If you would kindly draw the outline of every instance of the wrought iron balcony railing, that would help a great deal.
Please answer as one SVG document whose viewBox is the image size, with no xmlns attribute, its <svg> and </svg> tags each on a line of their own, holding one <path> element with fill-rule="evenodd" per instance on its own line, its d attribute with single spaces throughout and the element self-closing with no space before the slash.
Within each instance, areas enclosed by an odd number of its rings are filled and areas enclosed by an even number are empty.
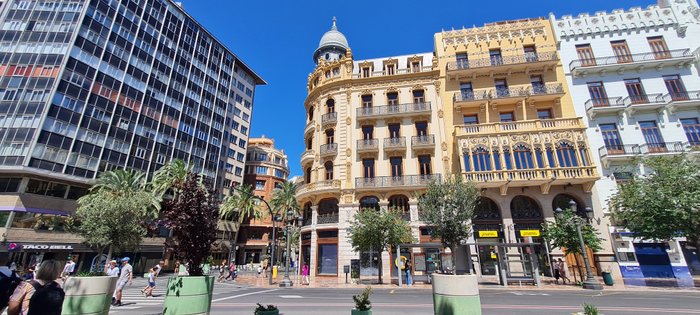
<svg viewBox="0 0 700 315">
<path fill-rule="evenodd" d="M 385 138 L 384 141 L 384 147 L 385 149 L 394 148 L 405 148 L 406 146 L 406 138 L 404 137 L 398 137 L 394 138 Z"/>
<path fill-rule="evenodd" d="M 411 142 L 412 146 L 430 146 L 435 145 L 435 136 L 433 135 L 421 135 L 419 136 L 414 136 L 411 138 Z"/>
<path fill-rule="evenodd" d="M 641 153 L 646 154 L 673 153 L 680 153 L 685 152 L 685 147 L 683 142 L 660 142 L 658 143 L 649 143 L 641 144 L 640 149 Z"/>
<path fill-rule="evenodd" d="M 700 91 L 684 91 L 682 92 L 675 92 L 669 93 L 663 96 L 663 98 L 666 103 L 675 102 L 692 101 L 696 101 L 700 100 Z"/>
<path fill-rule="evenodd" d="M 622 97 L 614 97 L 612 98 L 592 98 L 585 102 L 585 106 L 587 111 L 592 109 L 603 108 L 623 107 L 626 105 L 622 101 Z"/>
<path fill-rule="evenodd" d="M 524 64 L 545 61 L 553 61 L 558 60 L 558 56 L 556 52 L 541 52 L 539 53 L 528 53 L 520 55 L 504 56 L 494 56 L 489 58 L 485 58 L 472 60 L 460 60 L 449 62 L 447 64 L 447 71 L 454 71 L 481 68 L 495 66 Z"/>
<path fill-rule="evenodd" d="M 603 146 L 599 148 L 599 154 L 601 157 L 612 156 L 635 155 L 641 154 L 640 146 L 635 144 L 629 145 L 630 144 L 625 145 L 621 144 L 622 145 L 609 145 Z"/>
<path fill-rule="evenodd" d="M 336 122 L 337 120 L 337 113 L 335 112 L 331 112 L 322 115 L 322 123 L 327 123 Z"/>
<path fill-rule="evenodd" d="M 360 151 L 368 151 L 377 150 L 378 148 L 378 140 L 376 139 L 359 139 L 361 140 L 357 140 L 357 150 Z"/>
<path fill-rule="evenodd" d="M 327 224 L 338 223 L 339 221 L 339 214 L 337 213 L 329 213 L 327 214 L 318 214 L 317 219 L 317 224 Z"/>
<path fill-rule="evenodd" d="M 402 186 L 405 187 L 418 186 L 416 187 L 426 186 L 432 180 L 440 181 L 441 177 L 440 174 L 432 174 L 430 175 L 418 175 L 396 176 L 386 176 L 366 178 L 356 178 L 355 183 L 355 188 L 369 188 L 398 187 Z"/>
<path fill-rule="evenodd" d="M 582 68 L 596 66 L 602 66 L 633 63 L 661 60 L 683 58 L 692 58 L 693 56 L 690 49 L 680 49 L 674 50 L 633 54 L 614 56 L 608 56 L 604 57 L 573 60 L 569 65 L 570 70 L 573 71 L 578 68 Z"/>
<path fill-rule="evenodd" d="M 633 95 L 626 97 L 621 101 L 626 106 L 643 105 L 647 104 L 660 103 L 665 103 L 664 99 L 662 94 L 658 93 L 657 94 L 653 94 Z"/>
<path fill-rule="evenodd" d="M 413 103 L 379 106 L 357 108 L 356 112 L 358 117 L 368 117 L 385 115 L 402 114 L 410 113 L 429 112 L 431 111 L 431 102 L 423 102 L 421 103 Z"/>
<path fill-rule="evenodd" d="M 338 144 L 336 143 L 332 143 L 328 144 L 325 144 L 320 146 L 320 154 L 322 155 L 333 154 L 337 154 L 338 148 Z"/>
</svg>

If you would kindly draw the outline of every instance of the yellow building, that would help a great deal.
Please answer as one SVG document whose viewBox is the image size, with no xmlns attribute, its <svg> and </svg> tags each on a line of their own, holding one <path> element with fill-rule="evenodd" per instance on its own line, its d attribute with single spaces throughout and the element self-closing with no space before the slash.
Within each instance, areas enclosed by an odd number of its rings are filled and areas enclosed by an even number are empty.
<svg viewBox="0 0 700 315">
<path fill-rule="evenodd" d="M 568 208 L 571 200 L 576 201 L 579 212 L 592 205 L 591 188 L 599 177 L 593 164 L 582 118 L 576 116 L 566 83 L 554 36 L 549 21 L 545 19 L 525 19 L 485 24 L 483 27 L 446 31 L 435 34 L 435 53 L 440 71 L 442 104 L 447 132 L 453 137 L 448 143 L 451 172 L 462 176 L 482 189 L 483 201 L 477 210 L 477 218 L 473 221 L 476 241 L 522 242 L 529 236 L 538 241 L 543 220 L 552 221 L 556 207 Z M 494 274 L 494 257 L 487 246 L 479 246 L 479 266 L 483 274 Z M 538 253 L 547 273 L 549 258 L 541 246 Z M 597 260 L 610 261 L 612 253 L 604 252 L 596 256 Z"/>
</svg>

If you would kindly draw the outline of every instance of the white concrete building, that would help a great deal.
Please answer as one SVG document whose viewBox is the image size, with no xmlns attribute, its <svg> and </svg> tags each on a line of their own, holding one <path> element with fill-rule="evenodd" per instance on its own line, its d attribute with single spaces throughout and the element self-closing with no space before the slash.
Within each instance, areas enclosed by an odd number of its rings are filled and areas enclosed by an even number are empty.
<svg viewBox="0 0 700 315">
<path fill-rule="evenodd" d="M 700 44 L 700 11 L 695 0 L 662 1 L 645 9 L 640 8 L 558 17 L 550 15 L 577 115 L 584 117 L 588 126 L 587 133 L 591 147 L 599 153 L 593 155 L 602 178 L 593 187 L 593 202 L 597 213 L 609 214 L 608 200 L 616 190 L 618 182 L 644 170 L 628 166 L 635 157 L 687 152 L 700 146 L 700 78 L 698 74 L 697 49 Z M 691 274 L 700 272 L 696 250 L 681 239 L 666 243 L 657 243 L 635 239 L 632 234 L 618 227 L 608 227 L 622 275 L 628 282 L 635 278 L 670 278 L 691 279 Z"/>
</svg>

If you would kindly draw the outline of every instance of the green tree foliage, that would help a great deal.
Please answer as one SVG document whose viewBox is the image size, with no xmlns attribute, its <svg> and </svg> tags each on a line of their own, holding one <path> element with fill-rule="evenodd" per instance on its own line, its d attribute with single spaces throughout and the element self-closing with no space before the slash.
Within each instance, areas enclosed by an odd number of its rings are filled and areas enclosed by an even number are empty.
<svg viewBox="0 0 700 315">
<path fill-rule="evenodd" d="M 166 220 L 166 226 L 171 229 L 175 242 L 174 249 L 178 256 L 189 262 L 189 275 L 198 276 L 204 274 L 201 266 L 210 254 L 212 244 L 216 238 L 216 233 L 219 214 L 218 203 L 213 192 L 207 191 L 201 184 L 201 180 L 198 175 L 190 172 L 185 181 L 177 183 L 174 188 L 179 192 L 177 198 L 166 201 L 164 216 Z"/>
<path fill-rule="evenodd" d="M 423 219 L 427 225 L 431 227 L 431 238 L 439 239 L 445 247 L 449 248 L 455 254 L 457 246 L 468 240 L 472 233 L 471 228 L 471 221 L 474 216 L 474 211 L 479 201 L 480 193 L 478 189 L 470 182 L 464 182 L 460 176 L 447 177 L 444 182 L 434 181 L 428 184 L 427 192 L 419 201 L 419 208 L 421 211 Z M 457 267 L 456 260 L 456 255 L 452 254 L 452 265 Z M 456 273 L 456 268 L 453 268 L 453 274 Z"/>
<path fill-rule="evenodd" d="M 130 170 L 116 170 L 102 174 L 91 189 L 90 193 L 78 199 L 78 208 L 73 219 L 71 230 L 82 236 L 86 244 L 97 248 L 100 253 L 104 248 L 108 248 L 107 260 L 111 260 L 112 251 L 128 251 L 136 249 L 147 231 L 144 223 L 157 217 L 157 211 L 154 205 L 159 203 L 159 198 L 146 189 L 144 173 Z"/>
<path fill-rule="evenodd" d="M 178 187 L 185 181 L 186 181 L 189 175 L 192 171 L 192 167 L 187 165 L 183 160 L 175 159 L 162 167 L 155 172 L 151 183 L 152 191 L 157 195 L 163 197 L 169 190 L 175 197 L 178 193 Z M 200 180 L 199 185 L 204 187 Z"/>
<path fill-rule="evenodd" d="M 628 182 L 621 184 L 618 191 L 611 199 L 611 208 L 615 222 L 625 227 L 642 239 L 659 240 L 669 240 L 678 236 L 684 236 L 694 241 L 700 247 L 700 167 L 697 162 L 692 160 L 687 156 L 669 156 L 665 157 L 651 157 L 640 161 L 642 166 L 653 171 L 649 174 L 644 176 L 636 176 Z"/>
<path fill-rule="evenodd" d="M 577 223 L 580 226 L 583 239 L 587 247 L 594 251 L 598 251 L 602 249 L 601 245 L 603 240 L 593 226 L 588 224 L 587 220 L 579 216 L 570 209 L 565 209 L 560 219 L 556 217 L 554 222 L 547 221 L 542 224 L 543 232 L 543 238 L 554 248 L 560 248 L 567 254 L 581 255 L 581 245 L 576 228 Z M 580 263 L 578 263 L 579 273 L 583 279 L 583 275 Z"/>
<path fill-rule="evenodd" d="M 261 218 L 263 213 L 260 209 L 256 198 L 253 192 L 253 187 L 247 184 L 243 184 L 232 191 L 231 195 L 225 197 L 221 205 L 220 217 L 225 218 L 235 218 L 240 224 L 247 218 L 252 218 L 257 219 Z"/>
<path fill-rule="evenodd" d="M 300 215 L 301 211 L 299 204 L 296 199 L 296 192 L 299 185 L 290 181 L 282 183 L 280 187 L 276 188 L 272 193 L 271 204 L 276 214 L 281 214 L 286 215 L 287 210 L 292 210 L 296 215 Z"/>
<path fill-rule="evenodd" d="M 407 222 L 401 219 L 400 211 L 392 208 L 388 211 L 377 211 L 373 209 L 362 209 L 356 213 L 354 217 L 350 222 L 350 243 L 354 250 L 361 252 L 372 250 L 382 252 L 386 250 L 390 250 L 392 246 L 404 243 L 410 243 L 414 241 L 412 236 L 410 227 Z M 378 260 L 378 267 L 379 271 L 378 278 L 380 285 L 382 282 L 382 260 Z"/>
</svg>

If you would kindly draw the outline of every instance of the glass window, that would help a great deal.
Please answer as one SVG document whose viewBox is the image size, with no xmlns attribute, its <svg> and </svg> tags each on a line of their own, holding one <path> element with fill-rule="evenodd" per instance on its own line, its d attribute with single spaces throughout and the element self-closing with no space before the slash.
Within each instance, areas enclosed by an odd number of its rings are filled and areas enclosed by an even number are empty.
<svg viewBox="0 0 700 315">
<path fill-rule="evenodd" d="M 370 209 L 378 211 L 380 210 L 379 201 L 380 200 L 376 197 L 372 196 L 367 196 L 360 199 L 360 207 L 359 205 L 360 210 L 366 209 Z"/>
<path fill-rule="evenodd" d="M 419 167 L 420 175 L 430 175 L 432 174 L 431 169 L 431 159 L 430 155 L 422 155 L 418 157 L 419 163 Z"/>
<path fill-rule="evenodd" d="M 364 159 L 362 160 L 363 166 L 363 172 L 364 178 L 373 178 L 375 177 L 374 172 L 374 159 Z"/>
<path fill-rule="evenodd" d="M 656 121 L 640 121 L 639 124 L 641 130 L 644 137 L 645 141 L 650 149 L 650 151 L 657 152 L 662 151 L 666 151 L 666 146 L 664 142 L 663 138 L 657 125 Z"/>
<path fill-rule="evenodd" d="M 511 122 L 515 121 L 513 112 L 505 112 L 499 114 L 500 120 L 502 122 Z"/>
<path fill-rule="evenodd" d="M 464 115 L 463 117 L 463 121 L 465 125 L 470 125 L 477 124 L 479 123 L 478 119 L 478 115 Z"/>
<path fill-rule="evenodd" d="M 322 274 L 333 275 L 337 274 L 337 266 L 338 248 L 337 244 L 318 244 L 318 274 Z"/>
<path fill-rule="evenodd" d="M 576 153 L 574 148 L 571 144 L 567 143 L 560 143 L 557 147 L 557 154 L 559 162 L 559 167 L 575 167 L 579 165 L 576 158 Z"/>
<path fill-rule="evenodd" d="M 488 150 L 484 148 L 480 147 L 473 151 L 472 158 L 473 159 L 474 171 L 487 171 L 491 170 L 490 155 Z"/>
<path fill-rule="evenodd" d="M 530 169 L 534 168 L 533 160 L 532 157 L 532 153 L 529 147 L 521 144 L 514 147 L 513 153 L 515 162 L 516 169 Z"/>
<path fill-rule="evenodd" d="M 610 106 L 609 101 L 604 86 L 602 82 L 589 82 L 587 84 L 593 107 L 599 107 Z"/>
<path fill-rule="evenodd" d="M 326 180 L 332 180 L 334 179 L 333 170 L 333 162 L 329 161 L 328 161 L 324 163 L 325 173 L 326 176 L 325 177 Z"/>
<path fill-rule="evenodd" d="M 362 126 L 363 138 L 363 140 L 369 140 L 374 139 L 373 134 L 373 126 L 369 125 L 365 126 Z"/>
<path fill-rule="evenodd" d="M 616 126 L 616 124 L 601 124 L 599 125 L 601 132 L 604 139 L 605 147 L 609 150 L 607 151 L 614 150 L 623 150 L 623 143 L 621 139 L 620 135 Z"/>
<path fill-rule="evenodd" d="M 618 41 L 612 41 L 611 44 L 613 51 L 618 63 L 627 63 L 632 61 L 632 58 L 627 44 L 625 40 L 622 40 Z"/>
<path fill-rule="evenodd" d="M 584 44 L 580 45 L 576 45 L 577 54 L 582 67 L 583 66 L 592 66 L 596 65 L 596 61 L 592 50 L 590 44 Z"/>
<path fill-rule="evenodd" d="M 679 75 L 671 75 L 667 76 L 663 76 L 664 81 L 673 102 L 674 101 L 681 101 L 688 100 L 688 94 L 685 89 L 683 82 L 681 80 Z"/>
<path fill-rule="evenodd" d="M 400 157 L 390 157 L 391 175 L 393 177 L 398 177 L 403 176 L 402 167 L 402 158 Z"/>
<path fill-rule="evenodd" d="M 552 117 L 552 113 L 551 109 L 538 109 L 537 111 L 538 119 L 551 119 Z"/>
<path fill-rule="evenodd" d="M 400 137 L 400 124 L 396 123 L 392 123 L 388 125 L 389 135 L 389 136 L 391 139 L 395 139 Z"/>
<path fill-rule="evenodd" d="M 427 134 L 427 129 L 428 125 L 427 121 L 420 121 L 415 123 L 416 131 L 416 135 L 419 136 L 426 136 Z"/>
<path fill-rule="evenodd" d="M 695 146 L 700 145 L 700 126 L 698 118 L 684 118 L 680 120 L 683 127 L 690 145 Z"/>
<path fill-rule="evenodd" d="M 391 93 L 387 93 L 387 103 L 389 106 L 393 106 L 398 105 L 398 93 L 396 92 L 389 92 Z"/>
<path fill-rule="evenodd" d="M 265 188 L 265 181 L 263 180 L 256 180 L 256 188 L 254 189 L 259 190 L 264 190 Z"/>
<path fill-rule="evenodd" d="M 263 175 L 267 175 L 267 172 L 268 168 L 264 166 L 256 166 L 256 174 Z"/>
<path fill-rule="evenodd" d="M 0 192 L 18 192 L 20 181 L 21 183 L 21 178 L 0 178 Z"/>
<path fill-rule="evenodd" d="M 648 103 L 648 99 L 641 84 L 639 77 L 634 79 L 624 79 L 625 86 L 630 98 L 630 102 L 633 104 L 641 104 Z"/>
</svg>

